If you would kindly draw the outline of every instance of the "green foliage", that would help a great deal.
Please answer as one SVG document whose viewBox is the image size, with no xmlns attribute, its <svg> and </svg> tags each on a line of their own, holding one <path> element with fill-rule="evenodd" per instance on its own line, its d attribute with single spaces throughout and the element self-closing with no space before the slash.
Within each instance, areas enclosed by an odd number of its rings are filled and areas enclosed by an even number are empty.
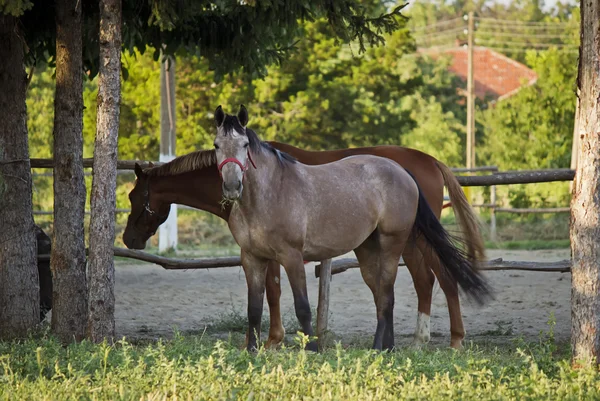
<svg viewBox="0 0 600 401">
<path fill-rule="evenodd" d="M 577 58 L 576 54 L 562 52 L 556 48 L 541 52 L 532 51 L 527 53 L 527 61 L 538 74 L 538 80 L 534 85 L 522 89 L 515 95 L 478 114 L 484 129 L 484 145 L 479 147 L 481 158 L 487 164 L 496 165 L 502 170 L 520 169 L 565 168 L 570 166 L 573 130 L 575 113 L 575 86 Z M 552 204 L 563 206 L 568 205 L 570 193 L 568 183 L 550 183 L 534 185 L 521 185 L 511 187 L 510 202 L 514 207 L 528 207 Z"/>
<path fill-rule="evenodd" d="M 52 156 L 53 142 L 54 108 L 54 102 L 55 82 L 52 69 L 47 68 L 43 68 L 33 75 L 28 89 L 26 101 L 28 114 L 28 125 L 30 157 L 35 158 L 48 158 Z"/>
<path fill-rule="evenodd" d="M 415 63 L 407 64 L 401 57 L 414 49 L 407 30 L 400 30 L 389 38 L 389 46 L 369 49 L 361 58 L 353 53 L 352 47 L 336 46 L 326 21 L 320 20 L 303 25 L 305 40 L 298 44 L 298 52 L 278 70 L 271 69 L 266 81 L 254 81 L 256 103 L 252 104 L 251 112 L 256 110 L 258 115 L 251 113 L 252 123 L 263 137 L 291 143 L 310 148 L 329 148 L 400 142 L 400 136 L 403 127 L 413 128 L 408 116 L 408 110 L 402 110 L 402 97 L 414 91 L 421 81 Z"/>
<path fill-rule="evenodd" d="M 21 16 L 25 12 L 33 7 L 33 4 L 31 0 L 0 0 L 0 14 L 7 15 L 11 15 L 17 17 Z"/>
<path fill-rule="evenodd" d="M 85 342 L 64 347 L 53 339 L 27 340 L 17 343 L 0 343 L 0 368 L 3 372 L 0 393 L 2 399 L 59 400 L 91 399 L 100 400 L 178 399 L 315 399 L 324 400 L 469 399 L 488 400 L 509 399 L 530 400 L 565 399 L 590 400 L 600 397 L 598 370 L 592 367 L 574 369 L 569 366 L 568 355 L 557 351 L 550 335 L 539 343 L 520 342 L 517 347 L 494 348 L 473 346 L 462 352 L 443 349 L 419 351 L 401 349 L 391 353 L 380 353 L 362 349 L 335 347 L 322 354 L 312 354 L 298 349 L 298 345 L 275 352 L 262 351 L 252 356 L 230 342 L 215 341 L 205 337 L 183 337 L 177 334 L 175 340 L 135 346 L 123 341 L 113 346 Z"/>
<path fill-rule="evenodd" d="M 521 169 L 534 167 L 541 168 L 569 167 L 575 111 L 575 85 L 577 58 L 575 54 L 563 53 L 555 48 L 542 52 L 531 51 L 527 55 L 527 60 L 538 75 L 538 81 L 533 85 L 523 89 L 508 99 L 499 102 L 481 114 L 485 132 L 486 146 L 483 150 L 485 158 L 502 169 Z"/>
<path fill-rule="evenodd" d="M 382 45 L 383 35 L 397 29 L 402 6 L 397 7 L 389 13 L 381 13 L 377 16 L 371 15 L 373 8 L 364 6 L 360 0 L 302 0 L 260 1 L 241 2 L 237 0 L 200 1 L 186 0 L 153 0 L 149 1 L 123 0 L 122 5 L 122 42 L 124 50 L 145 49 L 149 46 L 155 49 L 153 56 L 156 61 L 160 57 L 160 50 L 169 55 L 188 53 L 200 55 L 209 61 L 210 68 L 217 72 L 217 77 L 240 69 L 250 74 L 265 75 L 267 65 L 280 62 L 287 57 L 296 40 L 301 22 L 325 16 L 337 38 L 345 42 L 356 40 L 362 45 Z M 31 10 L 22 15 L 21 24 L 24 38 L 28 46 L 27 62 L 33 64 L 42 60 L 52 59 L 55 54 L 55 40 L 54 7 L 52 2 L 38 0 Z M 85 70 L 93 78 L 98 72 L 99 49 L 98 40 L 99 9 L 96 2 L 83 2 L 83 53 Z M 0 3 L 20 14 L 32 2 Z"/>
</svg>

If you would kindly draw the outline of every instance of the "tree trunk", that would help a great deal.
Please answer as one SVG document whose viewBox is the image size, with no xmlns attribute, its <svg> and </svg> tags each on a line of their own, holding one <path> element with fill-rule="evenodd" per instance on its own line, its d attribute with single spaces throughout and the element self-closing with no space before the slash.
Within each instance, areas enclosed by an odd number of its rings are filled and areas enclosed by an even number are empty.
<svg viewBox="0 0 600 401">
<path fill-rule="evenodd" d="M 600 0 L 581 1 L 581 33 L 580 56 L 578 73 L 579 109 L 577 124 L 579 128 L 579 152 L 571 206 L 571 215 L 572 285 L 571 305 L 572 309 L 572 338 L 573 362 L 595 359 L 600 362 L 600 197 L 600 98 L 600 38 L 598 34 L 600 27 Z"/>
<path fill-rule="evenodd" d="M 93 170 L 93 178 L 91 198 L 90 250 L 89 254 L 90 300 L 88 327 L 88 335 L 92 341 L 99 342 L 105 339 L 112 341 L 115 329 L 114 316 L 115 301 L 114 296 L 114 272 L 113 253 L 115 220 L 116 190 L 117 142 L 119 125 L 121 49 L 121 0 L 100 0 L 100 62 L 97 104 L 97 128 Z"/>
<path fill-rule="evenodd" d="M 27 83 L 27 78 L 23 67 L 24 57 L 24 44 L 18 31 L 18 18 L 0 15 L 0 214 L 0 338 L 5 339 L 25 336 L 39 321 L 39 286 L 38 282 L 36 233 L 32 213 L 32 185 L 28 146 L 27 115 L 25 99 Z"/>
<path fill-rule="evenodd" d="M 83 173 L 83 116 L 82 19 L 81 0 L 56 0 L 56 80 L 54 130 L 54 222 L 51 267 L 53 274 L 53 299 L 52 330 L 62 342 L 77 341 L 84 339 L 87 321 L 87 302 L 86 261 L 84 235 L 84 218 L 86 191 Z"/>
</svg>

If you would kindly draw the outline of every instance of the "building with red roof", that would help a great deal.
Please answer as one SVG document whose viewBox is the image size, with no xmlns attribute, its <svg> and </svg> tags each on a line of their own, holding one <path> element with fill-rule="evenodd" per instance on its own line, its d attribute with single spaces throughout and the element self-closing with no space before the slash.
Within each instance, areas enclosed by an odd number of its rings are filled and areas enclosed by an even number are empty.
<svg viewBox="0 0 600 401">
<path fill-rule="evenodd" d="M 537 73 L 526 66 L 500 53 L 485 47 L 475 46 L 473 50 L 474 61 L 473 59 L 475 91 L 476 98 L 484 99 L 501 100 L 517 93 L 522 87 L 534 84 L 537 79 Z M 449 70 L 466 81 L 468 72 L 468 50 L 466 45 L 448 49 L 440 50 L 439 53 L 452 56 L 452 61 Z M 433 53 L 436 49 L 427 49 L 426 53 Z"/>
</svg>

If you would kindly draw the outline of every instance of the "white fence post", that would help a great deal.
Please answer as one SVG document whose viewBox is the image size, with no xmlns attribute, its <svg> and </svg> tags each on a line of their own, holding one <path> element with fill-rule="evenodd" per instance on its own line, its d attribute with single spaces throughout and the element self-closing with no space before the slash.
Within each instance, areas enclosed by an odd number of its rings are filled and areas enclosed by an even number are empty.
<svg viewBox="0 0 600 401">
<path fill-rule="evenodd" d="M 161 136 L 159 162 L 168 162 L 175 158 L 176 133 L 175 132 L 175 60 L 168 56 L 161 64 L 160 78 L 161 82 Z M 163 252 L 172 248 L 176 249 L 178 242 L 177 217 L 177 205 L 171 205 L 171 209 L 167 220 L 160 226 L 159 233 L 159 252 Z"/>
<path fill-rule="evenodd" d="M 491 195 L 490 204 L 491 202 L 490 225 L 490 238 L 494 243 L 497 239 L 496 216 L 496 201 L 497 203 L 496 196 L 496 186 L 492 185 L 490 188 Z"/>
</svg>

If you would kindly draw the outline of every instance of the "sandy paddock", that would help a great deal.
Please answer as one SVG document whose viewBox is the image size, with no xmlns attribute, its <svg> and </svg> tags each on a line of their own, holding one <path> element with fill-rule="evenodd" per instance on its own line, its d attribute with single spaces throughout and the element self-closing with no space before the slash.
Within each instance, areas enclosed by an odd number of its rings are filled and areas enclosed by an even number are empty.
<svg viewBox="0 0 600 401">
<path fill-rule="evenodd" d="M 247 292 L 243 270 L 239 267 L 204 270 L 169 271 L 153 264 L 132 264 L 116 263 L 116 322 L 118 335 L 134 339 L 166 337 L 171 336 L 175 327 L 184 333 L 201 331 L 221 314 L 234 310 L 245 314 Z M 567 340 L 570 334 L 570 275 L 566 273 L 547 273 L 503 271 L 485 273 L 494 287 L 496 299 L 482 308 L 463 302 L 463 314 L 468 339 L 479 341 L 491 338 L 509 340 L 522 336 L 531 339 L 537 339 L 540 332 L 548 329 L 547 322 L 552 311 L 556 320 L 555 333 L 558 340 Z M 375 328 L 375 309 L 371 293 L 363 281 L 357 268 L 332 277 L 329 328 L 343 341 L 349 341 L 359 336 L 371 341 Z M 401 266 L 396 283 L 395 330 L 399 343 L 407 343 L 415 327 L 417 298 L 407 269 Z M 431 323 L 432 343 L 449 344 L 449 322 L 445 298 L 436 284 Z M 554 261 L 570 258 L 568 250 L 523 251 L 488 250 L 489 258 L 502 257 L 506 260 L 541 261 Z M 288 321 L 293 315 L 291 291 L 286 277 L 282 277 L 282 310 Z M 316 308 L 317 303 L 318 281 L 314 276 L 314 264 L 308 264 L 307 277 L 311 307 Z"/>
</svg>

